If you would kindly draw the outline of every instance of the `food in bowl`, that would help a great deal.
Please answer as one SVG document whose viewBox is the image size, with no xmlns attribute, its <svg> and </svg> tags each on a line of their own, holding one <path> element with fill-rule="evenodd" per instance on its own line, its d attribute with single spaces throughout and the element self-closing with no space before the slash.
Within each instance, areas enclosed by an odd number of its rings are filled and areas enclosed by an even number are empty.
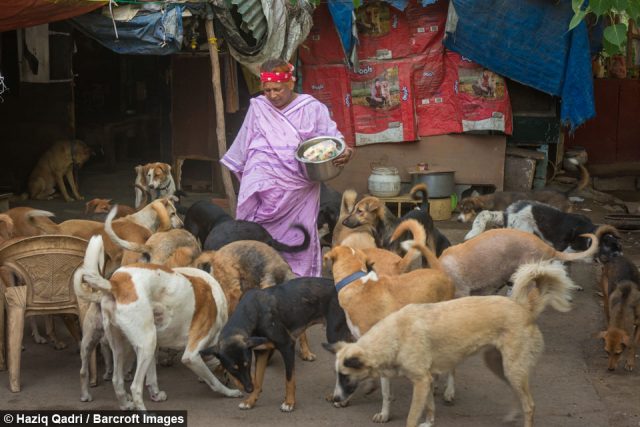
<svg viewBox="0 0 640 427">
<path fill-rule="evenodd" d="M 312 162 L 318 162 L 327 160 L 333 158 L 337 156 L 339 152 L 338 146 L 336 145 L 335 141 L 331 140 L 324 140 L 308 148 L 303 152 L 303 156 L 304 160 Z"/>
</svg>

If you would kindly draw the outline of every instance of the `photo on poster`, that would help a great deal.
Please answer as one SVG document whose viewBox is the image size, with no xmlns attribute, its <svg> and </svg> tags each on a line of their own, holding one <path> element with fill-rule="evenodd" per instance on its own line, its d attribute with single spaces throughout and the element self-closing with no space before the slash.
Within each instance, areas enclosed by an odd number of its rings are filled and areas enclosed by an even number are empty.
<svg viewBox="0 0 640 427">
<path fill-rule="evenodd" d="M 503 78 L 487 68 L 459 68 L 458 72 L 459 78 L 459 92 L 478 97 L 494 99 L 503 99 L 505 92 L 505 84 Z"/>
<path fill-rule="evenodd" d="M 388 34 L 391 28 L 391 15 L 388 3 L 378 2 L 371 2 L 373 3 L 368 3 L 356 9 L 356 24 L 359 35 L 370 36 L 372 37 L 381 36 Z"/>
<path fill-rule="evenodd" d="M 400 88 L 398 76 L 398 67 L 394 66 L 386 69 L 379 75 L 367 80 L 361 81 L 351 81 L 351 87 L 353 104 L 378 109 L 383 109 L 387 110 L 399 106 L 400 102 Z"/>
</svg>

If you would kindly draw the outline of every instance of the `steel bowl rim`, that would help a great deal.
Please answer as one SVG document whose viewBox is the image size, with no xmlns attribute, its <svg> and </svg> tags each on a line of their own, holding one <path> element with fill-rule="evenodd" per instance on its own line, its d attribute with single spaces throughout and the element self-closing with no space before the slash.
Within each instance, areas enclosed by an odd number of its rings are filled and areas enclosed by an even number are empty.
<svg viewBox="0 0 640 427">
<path fill-rule="evenodd" d="M 312 138 L 308 139 L 301 142 L 296 149 L 295 154 L 295 158 L 300 162 L 306 164 L 322 164 L 333 160 L 341 155 L 345 151 L 346 147 L 346 143 L 342 139 L 332 136 L 319 136 Z M 337 155 L 329 159 L 324 160 L 320 161 L 309 161 L 303 158 L 299 152 L 302 146 L 308 143 L 313 142 L 317 140 L 326 140 L 329 139 L 339 143 L 340 145 Z"/>
</svg>

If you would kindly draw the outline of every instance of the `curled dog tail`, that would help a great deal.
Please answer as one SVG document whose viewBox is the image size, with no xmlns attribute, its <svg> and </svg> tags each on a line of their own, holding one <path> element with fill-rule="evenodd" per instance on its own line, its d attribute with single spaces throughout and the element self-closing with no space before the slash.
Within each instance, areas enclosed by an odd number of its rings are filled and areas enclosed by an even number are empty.
<svg viewBox="0 0 640 427">
<path fill-rule="evenodd" d="M 603 236 L 607 234 L 611 234 L 616 237 L 616 238 L 621 239 L 622 237 L 619 232 L 614 226 L 608 225 L 601 225 L 596 229 L 595 234 L 598 238 L 598 239 L 602 239 Z"/>
<path fill-rule="evenodd" d="M 577 287 L 568 276 L 564 267 L 559 262 L 545 261 L 522 264 L 510 279 L 514 284 L 511 299 L 529 310 L 533 319 L 537 318 L 548 305 L 561 312 L 568 312 L 571 308 L 571 290 Z"/>
<path fill-rule="evenodd" d="M 140 244 L 133 242 L 127 241 L 119 237 L 115 232 L 112 227 L 112 223 L 117 213 L 118 206 L 114 204 L 114 206 L 109 213 L 105 221 L 105 231 L 111 240 L 116 244 L 122 248 L 128 250 L 140 253 L 150 252 L 150 248 L 146 245 Z"/>
<path fill-rule="evenodd" d="M 303 233 L 304 237 L 303 242 L 299 245 L 293 246 L 287 245 L 276 240 L 272 238 L 270 240 L 268 243 L 271 247 L 278 251 L 291 253 L 292 252 L 300 252 L 305 250 L 309 247 L 310 241 L 310 236 L 308 232 L 305 227 L 300 224 L 295 224 L 291 227 L 298 229 Z"/>
<path fill-rule="evenodd" d="M 420 208 L 422 210 L 429 211 L 428 190 L 426 184 L 422 183 L 420 184 L 414 185 L 410 191 L 410 195 L 412 199 L 421 201 Z"/>
<path fill-rule="evenodd" d="M 89 241 L 82 266 L 75 271 L 73 279 L 74 288 L 76 295 L 80 298 L 90 302 L 99 303 L 102 297 L 101 292 L 92 292 L 88 290 L 83 285 L 83 281 L 96 290 L 107 291 L 111 290 L 110 282 L 103 278 L 100 273 L 104 268 L 105 261 L 104 246 L 102 236 L 98 235 L 94 235 Z"/>
<path fill-rule="evenodd" d="M 406 253 L 402 260 L 401 267 L 403 272 L 409 266 L 416 254 L 415 252 L 414 243 L 431 246 L 435 244 L 430 240 L 427 244 L 427 234 L 425 229 L 416 219 L 408 219 L 401 222 L 396 228 L 389 241 L 392 242 L 399 238 L 407 231 L 412 234 L 413 240 L 403 241 L 400 246 L 406 251 Z"/>
<path fill-rule="evenodd" d="M 578 182 L 568 190 L 564 191 L 564 194 L 568 197 L 572 192 L 580 191 L 585 188 L 588 184 L 590 179 L 590 175 L 588 171 L 576 158 L 571 158 L 567 160 L 576 166 L 580 171 L 580 178 Z"/>
<path fill-rule="evenodd" d="M 580 237 L 587 237 L 591 239 L 591 243 L 590 247 L 586 250 L 582 252 L 570 253 L 555 251 L 554 257 L 559 260 L 564 261 L 574 261 L 592 257 L 598 252 L 599 240 L 595 234 L 588 233 L 580 235 Z"/>
<path fill-rule="evenodd" d="M 433 251 L 423 244 L 419 243 L 414 243 L 412 248 L 419 250 L 427 261 L 430 268 L 435 270 L 444 271 L 439 260 Z"/>
<path fill-rule="evenodd" d="M 41 232 L 45 234 L 56 234 L 60 233 L 59 225 L 55 223 L 48 218 L 56 216 L 55 214 L 49 211 L 43 210 L 33 209 L 25 213 L 25 219 L 29 224 L 37 229 Z"/>
</svg>

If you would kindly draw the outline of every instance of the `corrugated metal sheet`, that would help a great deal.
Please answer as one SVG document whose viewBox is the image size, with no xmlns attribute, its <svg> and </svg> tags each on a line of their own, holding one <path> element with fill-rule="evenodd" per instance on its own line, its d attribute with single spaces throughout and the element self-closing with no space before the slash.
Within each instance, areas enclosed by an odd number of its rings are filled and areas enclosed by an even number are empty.
<svg viewBox="0 0 640 427">
<path fill-rule="evenodd" d="M 231 3 L 236 6 L 239 13 L 241 14 L 243 23 L 241 25 L 241 29 L 246 32 L 250 32 L 257 41 L 261 40 L 267 32 L 268 28 L 267 21 L 262 6 L 261 0 L 231 0 Z"/>
</svg>

